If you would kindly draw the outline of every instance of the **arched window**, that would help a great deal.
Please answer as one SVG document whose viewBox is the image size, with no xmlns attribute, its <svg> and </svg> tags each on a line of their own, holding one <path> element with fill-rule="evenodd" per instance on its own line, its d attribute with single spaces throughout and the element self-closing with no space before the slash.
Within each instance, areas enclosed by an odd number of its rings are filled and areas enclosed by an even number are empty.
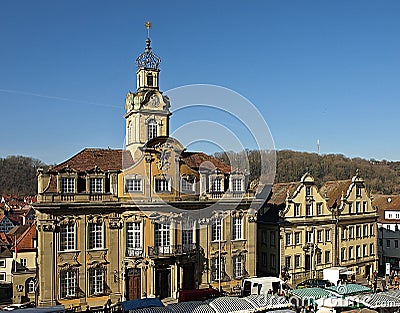
<svg viewBox="0 0 400 313">
<path fill-rule="evenodd" d="M 147 86 L 152 87 L 153 85 L 153 75 L 150 73 L 148 73 L 147 76 Z"/>
<path fill-rule="evenodd" d="M 152 119 L 148 121 L 148 127 L 147 125 L 148 135 L 148 140 L 150 140 L 156 137 L 157 137 L 157 124 L 156 120 Z"/>
<path fill-rule="evenodd" d="M 128 137 L 128 143 L 132 143 L 132 124 L 130 121 L 128 124 L 128 135 L 127 133 Z"/>
<path fill-rule="evenodd" d="M 35 280 L 31 278 L 31 279 L 28 280 L 27 287 L 27 292 L 30 293 L 34 293 L 35 291 Z"/>
</svg>

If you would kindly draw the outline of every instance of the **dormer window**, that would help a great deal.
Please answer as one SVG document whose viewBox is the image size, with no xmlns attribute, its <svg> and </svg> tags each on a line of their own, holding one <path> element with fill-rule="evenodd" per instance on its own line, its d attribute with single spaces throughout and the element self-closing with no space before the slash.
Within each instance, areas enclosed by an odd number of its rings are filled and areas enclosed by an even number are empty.
<svg viewBox="0 0 400 313">
<path fill-rule="evenodd" d="M 311 186 L 306 186 L 306 195 L 307 197 L 311 196 Z"/>
<path fill-rule="evenodd" d="M 90 178 L 90 193 L 102 193 L 103 191 L 103 179 L 101 178 Z"/>
<path fill-rule="evenodd" d="M 155 191 L 159 193 L 166 193 L 171 191 L 171 183 L 170 179 L 164 178 L 156 178 L 155 181 Z"/>
<path fill-rule="evenodd" d="M 222 192 L 222 177 L 216 177 L 211 179 L 211 188 L 212 192 Z"/>
<path fill-rule="evenodd" d="M 152 119 L 148 121 L 147 129 L 148 139 L 149 140 L 150 140 L 157 137 L 157 123 L 155 119 Z"/>
<path fill-rule="evenodd" d="M 152 87 L 153 87 L 153 75 L 150 73 L 148 73 L 147 76 L 147 86 Z"/>
<path fill-rule="evenodd" d="M 60 189 L 61 193 L 74 193 L 75 191 L 75 178 L 67 177 L 62 177 L 60 183 Z"/>
<path fill-rule="evenodd" d="M 242 192 L 243 190 L 243 179 L 239 178 L 236 178 L 232 179 L 232 191 L 235 192 Z"/>
<path fill-rule="evenodd" d="M 191 193 L 195 192 L 195 177 L 187 175 L 188 176 L 185 176 L 181 177 L 181 192 L 184 193 Z"/>
</svg>

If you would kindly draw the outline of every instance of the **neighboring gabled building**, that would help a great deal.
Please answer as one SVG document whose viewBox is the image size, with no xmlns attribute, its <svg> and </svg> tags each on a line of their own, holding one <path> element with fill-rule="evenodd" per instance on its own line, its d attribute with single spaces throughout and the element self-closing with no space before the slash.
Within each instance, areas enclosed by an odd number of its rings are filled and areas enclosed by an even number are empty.
<svg viewBox="0 0 400 313">
<path fill-rule="evenodd" d="M 398 271 L 400 270 L 400 249 L 399 245 L 400 241 L 400 195 L 376 195 L 373 201 L 374 204 L 378 209 L 379 216 L 378 221 L 378 237 L 379 242 L 378 246 L 379 256 L 379 268 L 381 274 L 385 274 L 386 263 L 390 263 L 391 267 L 391 270 Z"/>
<path fill-rule="evenodd" d="M 5 215 L 4 215 L 0 217 L 0 232 L 4 232 L 6 233 L 10 231 L 14 226 L 13 222 Z"/>
<path fill-rule="evenodd" d="M 318 190 L 313 178 L 307 173 L 298 182 L 275 184 L 263 211 L 259 211 L 258 228 L 258 263 L 257 272 L 259 276 L 271 275 L 280 276 L 296 284 L 308 278 L 321 278 L 324 267 L 345 266 L 359 278 L 371 274 L 376 269 L 376 223 L 377 215 L 371 204 L 371 200 L 365 190 L 364 182 L 357 174 L 352 180 L 327 182 Z M 355 209 L 349 211 L 349 206 Z"/>
</svg>

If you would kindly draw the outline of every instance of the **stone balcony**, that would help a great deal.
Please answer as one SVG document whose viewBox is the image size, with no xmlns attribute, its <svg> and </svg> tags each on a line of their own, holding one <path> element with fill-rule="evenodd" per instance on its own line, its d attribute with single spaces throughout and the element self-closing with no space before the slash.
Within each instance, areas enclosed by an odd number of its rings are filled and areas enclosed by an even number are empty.
<svg viewBox="0 0 400 313">
<path fill-rule="evenodd" d="M 197 245 L 195 244 L 186 244 L 184 245 L 178 245 L 156 246 L 149 246 L 148 249 L 148 253 L 149 257 L 171 256 L 181 255 L 193 253 L 197 251 Z"/>
<path fill-rule="evenodd" d="M 81 193 L 73 194 L 62 194 L 56 193 L 58 194 L 42 194 L 38 195 L 38 202 L 43 203 L 60 203 L 64 202 L 69 203 L 78 203 L 99 202 L 108 202 L 115 201 L 115 197 L 111 194 L 100 194 L 102 193 L 96 194 Z"/>
</svg>

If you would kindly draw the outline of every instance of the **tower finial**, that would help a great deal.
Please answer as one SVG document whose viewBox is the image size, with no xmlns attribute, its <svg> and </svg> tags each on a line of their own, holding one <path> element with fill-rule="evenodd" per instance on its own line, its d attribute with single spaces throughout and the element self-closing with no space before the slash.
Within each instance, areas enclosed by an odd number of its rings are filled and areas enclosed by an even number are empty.
<svg viewBox="0 0 400 313">
<path fill-rule="evenodd" d="M 145 24 L 144 24 L 147 30 L 147 37 L 150 38 L 150 29 L 152 26 L 151 22 L 150 21 L 146 21 Z"/>
</svg>

